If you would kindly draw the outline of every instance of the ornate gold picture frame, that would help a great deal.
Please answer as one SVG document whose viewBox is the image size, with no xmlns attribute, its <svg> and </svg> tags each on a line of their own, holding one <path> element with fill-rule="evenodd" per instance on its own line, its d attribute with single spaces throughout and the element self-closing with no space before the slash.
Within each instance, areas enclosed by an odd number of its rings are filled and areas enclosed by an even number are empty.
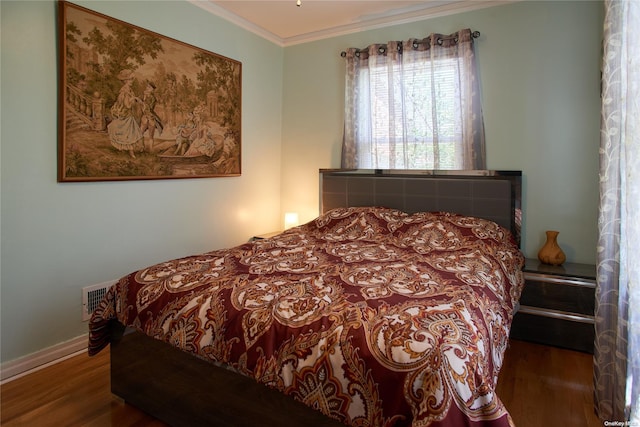
<svg viewBox="0 0 640 427">
<path fill-rule="evenodd" d="M 58 182 L 188 178 L 236 176 L 241 175 L 241 93 L 242 63 L 186 44 L 64 1 L 58 1 L 59 93 Z"/>
</svg>

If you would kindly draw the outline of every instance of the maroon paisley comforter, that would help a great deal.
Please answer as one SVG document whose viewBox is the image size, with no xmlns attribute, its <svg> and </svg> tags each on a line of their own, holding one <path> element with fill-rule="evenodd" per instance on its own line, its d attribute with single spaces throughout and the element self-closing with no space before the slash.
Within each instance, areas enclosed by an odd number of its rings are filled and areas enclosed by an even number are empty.
<svg viewBox="0 0 640 427">
<path fill-rule="evenodd" d="M 226 249 L 166 262 L 126 275 L 108 292 L 91 319 L 89 353 L 94 355 L 109 343 L 107 322 L 112 318 L 205 359 L 230 365 L 237 371 L 289 395 L 346 424 L 356 426 L 513 425 L 495 390 L 514 310 L 523 284 L 522 270 L 523 258 L 509 232 L 491 221 L 445 213 L 421 213 L 411 215 L 385 208 L 342 208 L 331 211 L 306 224 L 270 238 Z"/>
</svg>

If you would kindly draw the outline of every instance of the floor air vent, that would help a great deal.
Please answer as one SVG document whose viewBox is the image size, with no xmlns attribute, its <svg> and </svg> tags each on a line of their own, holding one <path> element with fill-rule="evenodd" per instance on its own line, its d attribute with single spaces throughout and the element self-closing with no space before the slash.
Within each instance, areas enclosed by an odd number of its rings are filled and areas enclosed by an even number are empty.
<svg viewBox="0 0 640 427">
<path fill-rule="evenodd" d="M 108 290 L 115 282 L 114 281 L 111 281 L 89 286 L 82 288 L 82 315 L 83 321 L 89 320 L 93 312 L 97 307 Z"/>
</svg>

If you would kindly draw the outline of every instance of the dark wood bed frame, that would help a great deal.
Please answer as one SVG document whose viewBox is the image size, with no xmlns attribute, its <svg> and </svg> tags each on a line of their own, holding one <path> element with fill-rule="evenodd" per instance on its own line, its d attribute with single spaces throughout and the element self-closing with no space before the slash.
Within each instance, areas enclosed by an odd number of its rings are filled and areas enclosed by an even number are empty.
<svg viewBox="0 0 640 427">
<path fill-rule="evenodd" d="M 293 399 L 230 370 L 220 367 L 115 322 L 111 326 L 111 393 L 172 426 L 199 427 L 205 426 L 228 427 L 259 426 L 263 427 L 338 426 L 343 425 Z M 521 226 L 521 171 L 406 171 L 364 170 L 322 170 L 320 172 L 320 212 L 324 213 L 332 208 L 354 206 L 383 206 L 403 210 L 410 213 L 418 211 L 449 211 L 491 219 L 512 230 L 519 243 Z"/>
</svg>

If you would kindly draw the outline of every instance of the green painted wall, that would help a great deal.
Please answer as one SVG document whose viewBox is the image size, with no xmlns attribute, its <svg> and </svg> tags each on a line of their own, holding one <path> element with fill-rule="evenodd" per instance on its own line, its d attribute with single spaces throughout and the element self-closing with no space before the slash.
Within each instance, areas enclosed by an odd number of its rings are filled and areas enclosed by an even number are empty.
<svg viewBox="0 0 640 427">
<path fill-rule="evenodd" d="M 282 211 L 299 211 L 303 222 L 318 214 L 318 168 L 339 167 L 343 111 L 343 61 L 339 54 L 343 48 L 440 32 L 445 33 L 468 27 L 482 31 L 477 50 L 481 74 L 489 169 L 521 169 L 524 174 L 524 251 L 533 257 L 542 243 L 545 229 L 560 230 L 560 242 L 570 261 L 594 262 L 598 192 L 599 78 L 603 8 L 601 1 L 522 2 L 281 48 L 214 16 L 186 1 L 78 1 L 77 4 L 181 41 L 243 62 L 243 99 L 242 176 L 230 178 L 57 184 L 56 179 L 57 92 L 56 87 L 56 5 L 54 1 L 0 1 L 1 27 L 0 250 L 0 308 L 1 362 L 7 362 L 86 333 L 86 323 L 81 322 L 81 287 L 117 278 L 151 263 L 241 243 L 252 235 L 280 228 Z"/>
<path fill-rule="evenodd" d="M 181 41 L 243 62 L 242 176 L 226 178 L 88 183 L 56 183 L 57 110 L 56 67 L 56 3 L 52 1 L 4 1 L 0 3 L 1 23 L 1 308 L 1 361 L 5 362 L 87 333 L 87 324 L 81 321 L 81 287 L 118 278 L 136 269 L 169 259 L 242 243 L 254 234 L 276 229 L 280 223 L 280 160 L 283 48 L 227 22 L 186 1 L 84 1 L 77 4 Z"/>
<path fill-rule="evenodd" d="M 357 33 L 285 48 L 282 179 L 282 206 L 284 210 L 299 210 L 302 219 L 309 219 L 318 214 L 317 169 L 339 167 L 343 120 L 344 61 L 338 54 L 347 47 L 364 47 L 372 43 L 426 36 L 433 32 L 448 34 L 462 28 L 470 28 L 482 32 L 476 47 L 481 83 L 489 169 L 523 170 L 524 179 L 524 224 L 523 249 L 527 257 L 535 257 L 545 238 L 545 230 L 554 229 L 560 231 L 559 242 L 571 262 L 595 263 L 597 232 L 600 63 L 604 9 L 601 1 L 524 1 L 444 17 Z"/>
</svg>

